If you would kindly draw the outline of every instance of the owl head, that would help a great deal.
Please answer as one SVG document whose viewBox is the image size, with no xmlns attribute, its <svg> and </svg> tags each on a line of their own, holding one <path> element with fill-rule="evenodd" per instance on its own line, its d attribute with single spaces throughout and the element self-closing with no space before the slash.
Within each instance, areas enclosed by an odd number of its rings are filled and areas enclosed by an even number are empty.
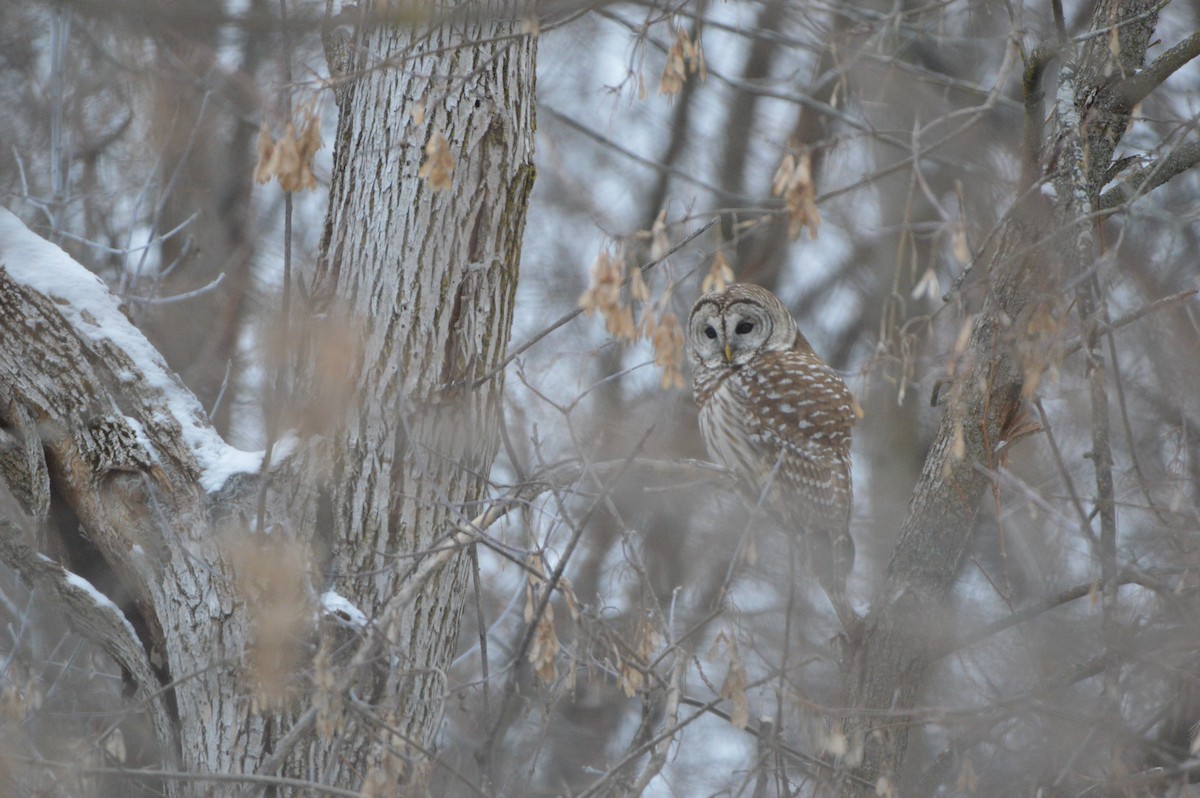
<svg viewBox="0 0 1200 798">
<path fill-rule="evenodd" d="M 762 351 L 779 351 L 802 347 L 809 348 L 808 343 L 798 331 L 795 321 L 780 300 L 769 291 L 756 285 L 734 283 L 727 286 L 723 291 L 707 293 L 699 298 L 691 310 L 688 329 L 689 351 L 693 365 L 710 369 L 744 365 Z"/>
</svg>

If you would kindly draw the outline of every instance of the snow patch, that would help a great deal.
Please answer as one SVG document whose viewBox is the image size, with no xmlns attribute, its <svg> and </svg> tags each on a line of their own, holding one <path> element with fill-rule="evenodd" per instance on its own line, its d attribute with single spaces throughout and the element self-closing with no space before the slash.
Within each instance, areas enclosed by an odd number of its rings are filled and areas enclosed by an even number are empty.
<svg viewBox="0 0 1200 798">
<path fill-rule="evenodd" d="M 97 343 L 106 341 L 124 351 L 137 365 L 147 386 L 159 392 L 173 421 L 181 428 L 184 441 L 194 455 L 201 472 L 200 485 L 208 492 L 218 491 L 232 473 L 256 473 L 262 465 L 263 452 L 246 452 L 228 445 L 212 427 L 202 406 L 170 370 L 161 355 L 123 313 L 118 299 L 99 278 L 75 261 L 60 248 L 29 230 L 21 220 L 7 209 L 0 207 L 0 267 L 14 280 L 54 301 L 80 337 Z M 127 370 L 116 375 L 123 382 L 132 382 L 135 376 Z M 145 436 L 139 424 L 133 427 L 141 440 Z"/>
<path fill-rule="evenodd" d="M 97 590 L 89 581 L 70 571 L 66 571 L 65 575 L 67 583 L 89 595 L 94 604 L 117 613 L 122 614 L 118 606 L 106 596 Z"/>
<path fill-rule="evenodd" d="M 334 591 L 329 591 L 322 594 L 320 598 L 324 614 L 333 616 L 337 618 L 348 626 L 360 629 L 366 627 L 368 622 L 367 617 L 352 603 Z"/>
<path fill-rule="evenodd" d="M 70 571 L 64 570 L 66 583 L 88 595 L 92 602 L 99 607 L 112 612 L 125 628 L 131 639 L 138 640 L 137 634 L 124 614 L 114 602 L 94 587 L 89 581 Z"/>
<path fill-rule="evenodd" d="M 201 487 L 208 493 L 218 492 L 232 475 L 243 473 L 255 473 L 260 472 L 264 451 L 249 452 L 237 449 L 227 444 L 214 434 L 211 439 L 196 442 L 194 449 L 198 461 L 204 464 L 200 480 Z"/>
</svg>

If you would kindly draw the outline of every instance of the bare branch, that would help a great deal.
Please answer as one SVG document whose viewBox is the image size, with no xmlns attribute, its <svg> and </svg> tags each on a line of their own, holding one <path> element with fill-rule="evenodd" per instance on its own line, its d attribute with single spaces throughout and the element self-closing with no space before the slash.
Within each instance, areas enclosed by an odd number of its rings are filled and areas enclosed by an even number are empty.
<svg viewBox="0 0 1200 798">
<path fill-rule="evenodd" d="M 1026 60 L 1022 83 L 1024 99 L 1024 131 L 1022 153 L 1022 176 L 1019 191 L 1025 191 L 1035 184 L 1041 176 L 1041 152 L 1043 145 L 1045 111 L 1043 82 L 1045 71 L 1052 61 L 1058 57 L 1058 49 L 1044 45 L 1038 45 Z"/>
<path fill-rule="evenodd" d="M 63 609 L 64 618 L 78 634 L 102 648 L 131 679 L 137 696 L 149 708 L 156 731 L 164 742 L 178 739 L 165 693 L 151 666 L 145 647 L 120 609 L 86 581 L 38 552 L 24 541 L 34 537 L 33 529 L 18 522 L 24 517 L 4 484 L 0 481 L 0 561 L 14 570 L 31 590 L 41 590 Z M 174 745 L 164 745 L 164 755 L 172 762 Z"/>
<path fill-rule="evenodd" d="M 1190 35 L 1136 74 L 1106 89 L 1099 100 L 1110 105 L 1112 109 L 1118 112 L 1127 112 L 1144 99 L 1168 78 L 1200 54 L 1200 30 Z"/>
<path fill-rule="evenodd" d="M 1116 185 L 1103 193 L 1097 204 L 1099 210 L 1113 210 L 1130 203 L 1200 163 L 1200 140 L 1192 140 L 1181 145 L 1164 157 L 1151 164 L 1132 171 Z"/>
</svg>

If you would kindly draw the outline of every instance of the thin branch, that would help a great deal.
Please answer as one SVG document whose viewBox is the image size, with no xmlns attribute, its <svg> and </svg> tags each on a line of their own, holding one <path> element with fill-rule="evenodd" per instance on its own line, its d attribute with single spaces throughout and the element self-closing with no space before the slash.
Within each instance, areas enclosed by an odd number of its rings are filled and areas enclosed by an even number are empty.
<svg viewBox="0 0 1200 798">
<path fill-rule="evenodd" d="M 1040 45 L 1033 50 L 1025 64 L 1022 83 L 1024 103 L 1024 129 L 1022 151 L 1022 174 L 1020 190 L 1025 191 L 1035 184 L 1041 176 L 1041 154 L 1044 137 L 1045 107 L 1045 94 L 1043 86 L 1045 72 L 1050 63 L 1058 57 L 1058 49 L 1044 45 Z"/>
<path fill-rule="evenodd" d="M 448 763 L 434 751 L 428 748 L 396 726 L 383 718 L 369 705 L 357 697 L 353 697 L 348 706 L 364 720 L 402 741 L 406 747 L 412 748 L 438 766 L 473 793 L 484 798 L 490 795 Z"/>
<path fill-rule="evenodd" d="M 157 306 L 177 303 L 189 300 L 211 292 L 221 285 L 225 278 L 225 273 L 221 272 L 212 281 L 205 285 L 193 290 L 165 297 L 149 297 L 127 296 L 126 300 L 137 304 Z"/>
<path fill-rule="evenodd" d="M 573 532 L 547 582 L 546 589 L 542 590 L 537 605 L 527 615 L 528 620 L 520 642 L 512 658 L 514 662 L 525 660 L 538 630 L 539 625 L 554 592 L 561 583 L 567 565 L 582 536 L 583 531 L 592 514 L 605 502 L 612 488 L 611 482 L 590 505 L 579 520 L 573 523 L 567 518 Z M 484 756 L 483 771 L 488 772 L 494 764 L 495 747 L 510 706 L 517 694 L 519 669 L 513 668 L 505 688 L 505 693 L 497 711 L 495 723 L 492 727 L 483 748 Z M 642 439 L 624 462 L 628 464 L 634 460 L 650 431 L 648 429 Z M 551 485 L 552 495 L 566 519 L 566 511 L 560 493 Z M 581 477 L 591 471 L 585 463 Z"/>
<path fill-rule="evenodd" d="M 1062 0 L 1052 0 L 1051 5 L 1056 35 L 1060 44 L 1065 44 L 1067 37 L 1065 19 L 1062 3 Z"/>
<path fill-rule="evenodd" d="M 1110 409 L 1107 384 L 1107 371 L 1101 347 L 1102 336 L 1099 332 L 1104 314 L 1104 300 L 1098 280 L 1094 277 L 1081 286 L 1077 294 L 1079 311 L 1085 331 L 1086 345 L 1084 349 L 1091 407 L 1092 460 L 1095 472 L 1096 494 L 1095 503 L 1100 519 L 1100 539 L 1101 601 L 1103 634 L 1108 650 L 1114 651 L 1118 643 L 1117 598 L 1117 525 L 1111 442 Z M 1105 678 L 1105 695 L 1111 702 L 1117 702 L 1117 670 L 1109 666 Z"/>
<path fill-rule="evenodd" d="M 1079 497 L 1074 481 L 1066 465 L 1049 421 L 1049 417 L 1044 408 L 1042 401 L 1039 397 L 1033 402 L 1038 412 L 1042 428 L 1045 433 L 1056 466 L 1067 488 L 1069 496 L 1079 518 L 1080 529 L 1086 539 L 1094 545 L 1095 541 L 1088 516 Z"/>
<path fill-rule="evenodd" d="M 1116 348 L 1116 336 L 1109 333 L 1104 336 L 1107 340 L 1115 390 L 1128 454 L 1140 490 L 1150 510 L 1158 519 L 1165 529 L 1171 528 L 1170 521 L 1151 495 L 1147 479 L 1142 468 L 1128 410 L 1123 378 Z M 1103 321 L 1108 322 L 1107 310 L 1105 310 Z"/>
<path fill-rule="evenodd" d="M 927 660 L 931 663 L 969 647 L 1020 624 L 1033 619 L 1052 609 L 1074 601 L 1092 594 L 1096 588 L 1095 582 L 1087 582 L 1061 591 L 1030 606 L 989 623 L 964 636 L 951 641 L 929 652 Z M 1118 586 L 1141 583 L 1135 573 L 1124 571 L 1115 581 Z"/>
<path fill-rule="evenodd" d="M 126 256 L 160 245 L 188 227 L 201 213 L 197 211 L 191 214 L 171 230 L 153 237 L 144 244 L 134 247 L 114 248 L 75 234 L 63 231 L 59 233 L 61 237 L 84 245 L 88 247 L 107 254 Z"/>
<path fill-rule="evenodd" d="M 1200 285 L 1160 299 L 1120 317 L 1116 320 L 1098 329 L 1097 334 L 1106 335 L 1161 309 L 1176 305 L 1200 293 Z M 1073 342 L 1064 348 L 1063 357 L 1073 354 L 1084 347 L 1084 338 Z"/>
<path fill-rule="evenodd" d="M 638 154 L 596 131 L 590 127 L 542 103 L 538 112 L 547 115 L 574 131 L 614 151 L 638 164 L 693 185 L 704 190 L 718 195 L 722 193 L 720 188 L 698 177 L 695 172 L 677 168 Z M 740 196 L 736 200 L 751 203 L 751 198 Z"/>
<path fill-rule="evenodd" d="M 205 773 L 147 769 L 104 767 L 86 767 L 77 762 L 60 762 L 38 758 L 21 757 L 9 754 L 10 759 L 79 774 L 95 776 L 120 776 L 133 779 L 141 778 L 195 782 L 249 783 L 270 787 L 293 787 L 305 792 L 310 792 L 342 798 L 360 798 L 361 792 L 323 785 L 314 781 L 278 776 L 267 776 L 255 774 Z"/>
<path fill-rule="evenodd" d="M 662 724 L 665 729 L 678 726 L 678 715 L 681 693 L 681 685 L 687 668 L 688 658 L 681 653 L 672 671 L 670 683 L 667 689 L 667 703 Z M 653 778 L 659 774 L 666 763 L 667 755 L 671 745 L 670 739 L 652 749 L 652 755 L 636 781 L 626 794 L 633 796 L 641 796 Z"/>
<path fill-rule="evenodd" d="M 1133 171 L 1120 182 L 1102 194 L 1097 203 L 1098 210 L 1112 210 L 1132 202 L 1200 163 L 1200 139 L 1184 143 L 1166 156 L 1151 164 Z"/>
<path fill-rule="evenodd" d="M 1145 11 L 1133 16 L 1122 19 L 1116 24 L 1099 27 L 1071 38 L 1072 43 L 1081 43 L 1092 39 L 1111 35 L 1113 31 L 1136 23 L 1155 15 L 1169 4 L 1172 0 L 1161 0 Z"/>
</svg>

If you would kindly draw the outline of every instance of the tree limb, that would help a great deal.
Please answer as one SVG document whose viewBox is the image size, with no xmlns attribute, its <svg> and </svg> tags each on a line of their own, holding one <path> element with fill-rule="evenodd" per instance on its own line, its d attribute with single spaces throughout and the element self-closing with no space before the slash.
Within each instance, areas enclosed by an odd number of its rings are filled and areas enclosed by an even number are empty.
<svg viewBox="0 0 1200 798">
<path fill-rule="evenodd" d="M 1097 203 L 1098 210 L 1114 210 L 1133 201 L 1200 163 L 1200 140 L 1194 140 L 1182 144 L 1164 157 L 1151 164 L 1132 171 L 1117 184 L 1102 194 Z"/>
<path fill-rule="evenodd" d="M 1136 105 L 1143 100 L 1163 82 L 1190 61 L 1200 55 L 1200 30 L 1190 35 L 1136 74 L 1117 83 L 1104 91 L 1100 99 L 1114 111 L 1120 113 L 1127 113 Z"/>
<path fill-rule="evenodd" d="M 0 560 L 13 569 L 29 589 L 41 591 L 62 608 L 64 617 L 74 631 L 103 649 L 130 678 L 137 697 L 149 710 L 166 761 L 173 764 L 177 747 L 177 737 L 166 698 L 142 642 L 120 609 L 87 582 L 37 551 L 22 539 L 33 539 L 34 529 L 19 522 L 24 517 L 4 485 L 0 481 Z"/>
</svg>

